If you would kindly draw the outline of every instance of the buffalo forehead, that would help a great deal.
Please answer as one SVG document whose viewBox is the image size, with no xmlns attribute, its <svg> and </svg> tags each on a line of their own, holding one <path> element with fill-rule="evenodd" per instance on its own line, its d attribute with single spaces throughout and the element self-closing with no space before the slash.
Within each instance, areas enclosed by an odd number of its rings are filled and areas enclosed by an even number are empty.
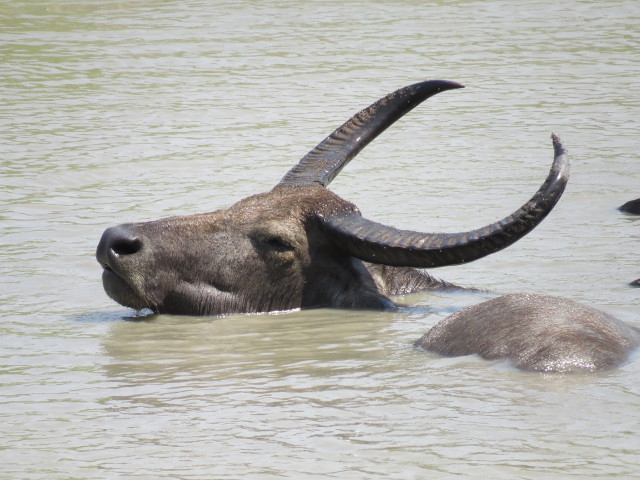
<svg viewBox="0 0 640 480">
<path fill-rule="evenodd" d="M 354 205 L 321 186 L 291 186 L 285 187 L 281 186 L 271 191 L 246 198 L 232 206 L 228 211 L 237 219 L 246 218 L 282 220 L 283 221 L 289 218 L 302 219 L 320 214 L 325 215 L 333 214 L 343 211 L 351 212 L 355 210 Z"/>
</svg>

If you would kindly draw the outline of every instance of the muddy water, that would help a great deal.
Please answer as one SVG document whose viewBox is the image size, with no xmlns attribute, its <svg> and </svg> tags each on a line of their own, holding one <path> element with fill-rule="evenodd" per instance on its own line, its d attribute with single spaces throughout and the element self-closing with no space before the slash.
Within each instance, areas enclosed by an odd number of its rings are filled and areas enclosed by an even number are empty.
<svg viewBox="0 0 640 480">
<path fill-rule="evenodd" d="M 638 219 L 615 211 L 617 206 L 640 195 L 638 163 L 640 6 L 635 1 L 605 2 L 392 1 L 360 2 L 102 2 L 78 1 L 10 1 L 0 6 L 0 316 L 0 478 L 171 479 L 331 477 L 338 478 L 632 478 L 637 475 L 640 443 L 640 357 L 617 370 L 592 376 L 550 376 L 526 374 L 472 357 L 445 359 L 414 351 L 410 343 L 450 311 L 481 300 L 480 296 L 417 294 L 399 300 L 411 306 L 385 313 L 324 310 L 208 319 L 170 316 L 138 317 L 105 297 L 93 253 L 102 230 L 111 224 L 219 209 L 247 195 L 269 189 L 305 153 L 353 113 L 393 89 L 426 78 L 446 78 L 468 86 L 430 99 L 364 150 L 332 184 L 332 189 L 357 204 L 367 217 L 404 228 L 437 231 L 464 231 L 505 216 L 530 197 L 546 174 L 552 158 L 550 131 L 560 133 L 571 153 L 572 179 L 560 204 L 537 230 L 511 248 L 473 264 L 431 272 L 449 280 L 498 292 L 528 291 L 559 294 L 603 309 L 640 326 L 640 293 L 625 284 L 639 277 Z"/>
</svg>

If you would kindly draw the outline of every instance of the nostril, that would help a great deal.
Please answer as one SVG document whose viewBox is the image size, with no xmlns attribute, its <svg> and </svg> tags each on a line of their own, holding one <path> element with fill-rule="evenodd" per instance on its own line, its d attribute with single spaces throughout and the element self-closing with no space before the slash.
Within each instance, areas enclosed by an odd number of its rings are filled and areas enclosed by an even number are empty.
<svg viewBox="0 0 640 480">
<path fill-rule="evenodd" d="M 140 251 L 142 247 L 142 243 L 140 239 L 136 237 L 132 237 L 130 238 L 122 238 L 114 239 L 110 247 L 113 252 L 118 255 L 131 255 L 136 253 Z"/>
<path fill-rule="evenodd" d="M 119 225 L 105 230 L 100 240 L 96 250 L 96 258 L 105 270 L 120 271 L 120 260 L 125 261 L 124 258 L 132 258 L 131 256 L 139 253 L 144 250 L 144 237 L 139 236 L 129 225 Z"/>
<path fill-rule="evenodd" d="M 103 266 L 107 265 L 111 265 L 114 256 L 129 256 L 140 252 L 143 248 L 143 241 L 127 224 L 108 228 L 103 234 L 96 251 L 96 255 L 97 259 Z"/>
</svg>

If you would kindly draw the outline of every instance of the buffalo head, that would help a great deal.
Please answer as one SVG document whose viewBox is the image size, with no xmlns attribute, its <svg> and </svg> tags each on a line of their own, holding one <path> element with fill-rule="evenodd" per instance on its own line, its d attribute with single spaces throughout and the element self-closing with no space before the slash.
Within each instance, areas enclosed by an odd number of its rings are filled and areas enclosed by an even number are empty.
<svg viewBox="0 0 640 480">
<path fill-rule="evenodd" d="M 105 230 L 97 249 L 97 259 L 103 268 L 103 284 L 108 295 L 120 304 L 136 309 L 147 308 L 160 313 L 204 315 L 246 312 L 259 312 L 325 306 L 349 308 L 386 308 L 394 306 L 387 296 L 444 285 L 414 269 L 458 264 L 472 261 L 507 247 L 531 231 L 552 209 L 560 197 L 568 179 L 568 159 L 560 140 L 553 134 L 555 156 L 549 176 L 532 199 L 511 215 L 477 230 L 453 234 L 406 231 L 372 222 L 362 217 L 356 206 L 332 193 L 325 187 L 355 155 L 386 128 L 427 98 L 442 91 L 464 87 L 454 82 L 435 80 L 414 84 L 391 93 L 355 115 L 306 155 L 271 191 L 246 198 L 227 209 L 198 215 L 173 217 L 150 222 L 120 225 Z"/>
</svg>

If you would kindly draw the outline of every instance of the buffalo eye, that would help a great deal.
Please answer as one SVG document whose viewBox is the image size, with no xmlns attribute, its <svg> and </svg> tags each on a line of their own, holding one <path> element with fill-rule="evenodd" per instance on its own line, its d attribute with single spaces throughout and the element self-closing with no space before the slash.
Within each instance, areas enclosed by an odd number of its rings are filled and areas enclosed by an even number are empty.
<svg viewBox="0 0 640 480">
<path fill-rule="evenodd" d="M 287 252 L 294 251 L 294 247 L 285 240 L 281 238 L 277 237 L 271 237 L 263 240 L 263 243 L 266 245 L 272 250 L 283 253 Z"/>
<path fill-rule="evenodd" d="M 272 229 L 261 228 L 256 231 L 254 231 L 249 235 L 254 246 L 258 252 L 277 254 L 284 254 L 294 252 L 295 248 L 292 242 L 287 239 L 286 236 Z"/>
</svg>

